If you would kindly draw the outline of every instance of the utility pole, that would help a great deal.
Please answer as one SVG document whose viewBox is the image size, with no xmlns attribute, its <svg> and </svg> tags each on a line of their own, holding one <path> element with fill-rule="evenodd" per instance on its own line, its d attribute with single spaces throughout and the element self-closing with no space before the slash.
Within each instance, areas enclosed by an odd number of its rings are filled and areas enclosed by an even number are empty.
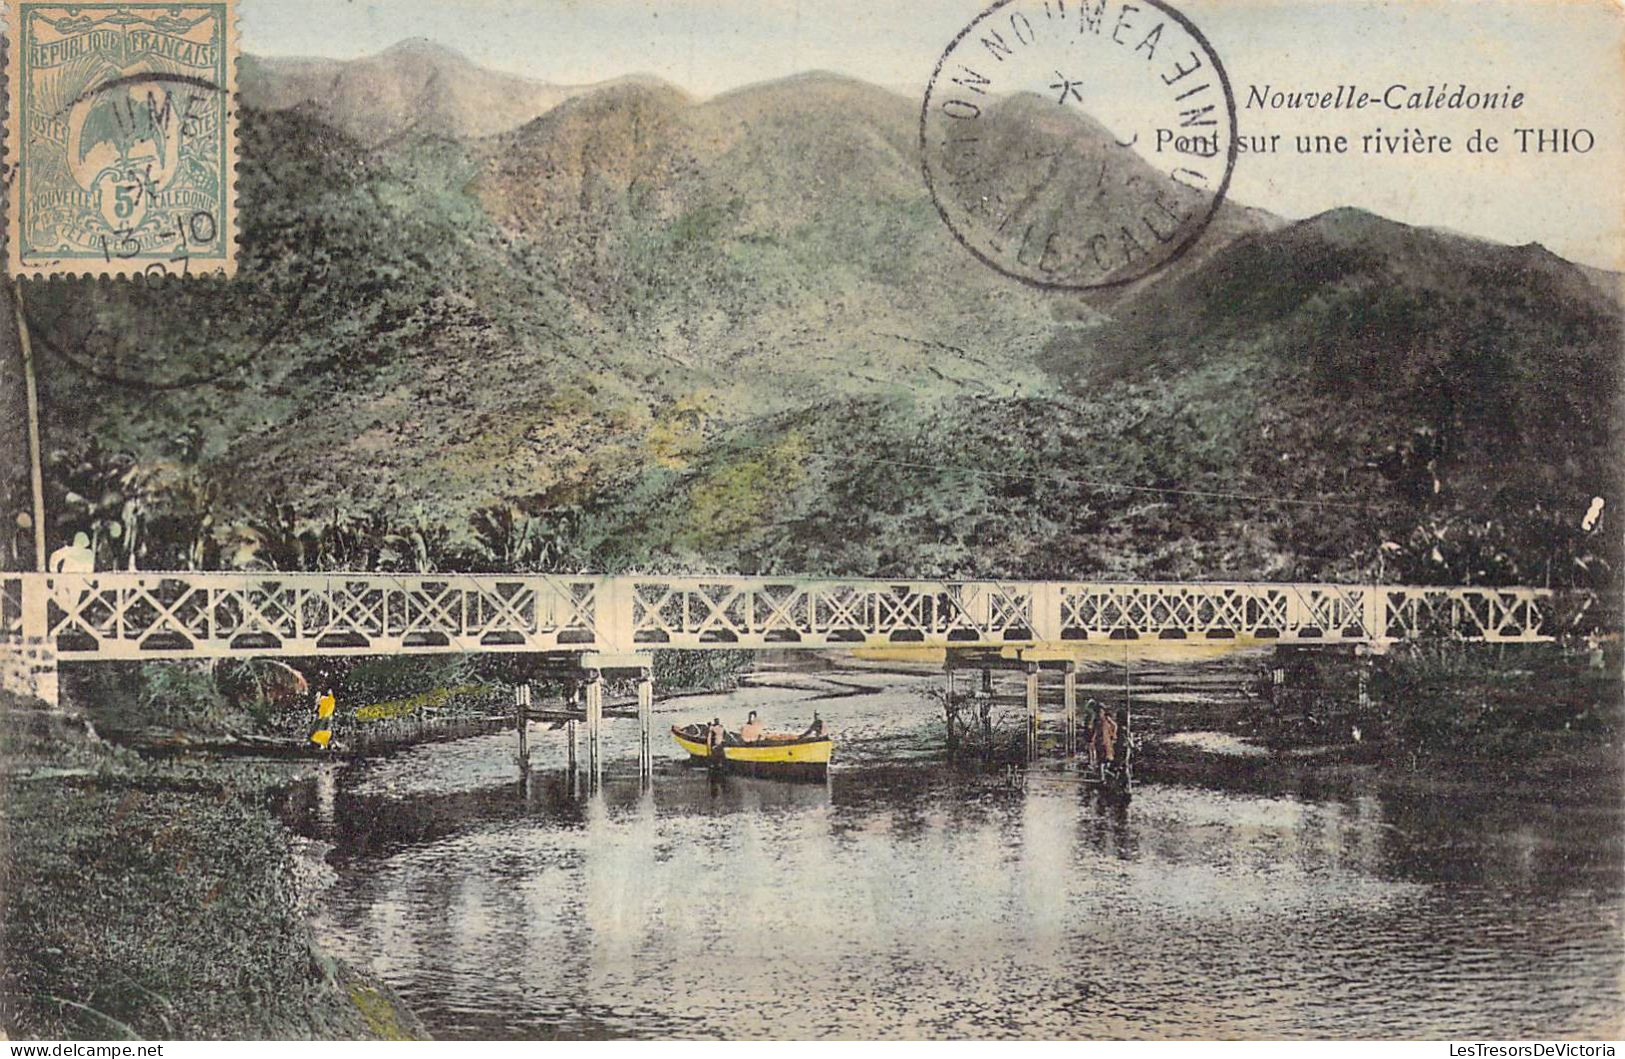
<svg viewBox="0 0 1625 1059">
<path fill-rule="evenodd" d="M 14 280 L 12 286 L 13 302 L 24 376 L 27 417 L 36 572 L 46 572 L 47 563 L 40 424 L 35 367 L 25 315 L 21 284 Z"/>
</svg>

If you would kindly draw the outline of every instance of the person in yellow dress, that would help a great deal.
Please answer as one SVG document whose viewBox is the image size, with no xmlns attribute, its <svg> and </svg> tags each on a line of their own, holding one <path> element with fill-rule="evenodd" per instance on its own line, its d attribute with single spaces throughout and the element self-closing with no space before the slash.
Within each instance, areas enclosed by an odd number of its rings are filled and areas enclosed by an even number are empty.
<svg viewBox="0 0 1625 1059">
<path fill-rule="evenodd" d="M 324 749 L 328 748 L 332 735 L 332 718 L 336 709 L 336 697 L 330 689 L 324 689 L 317 700 L 317 725 L 310 737 L 311 742 Z"/>
</svg>

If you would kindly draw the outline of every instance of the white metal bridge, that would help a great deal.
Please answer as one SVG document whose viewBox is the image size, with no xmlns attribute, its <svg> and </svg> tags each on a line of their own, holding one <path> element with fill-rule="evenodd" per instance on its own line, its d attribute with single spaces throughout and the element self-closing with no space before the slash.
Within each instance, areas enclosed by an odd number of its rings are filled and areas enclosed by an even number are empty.
<svg viewBox="0 0 1625 1059">
<path fill-rule="evenodd" d="M 950 695 L 960 661 L 987 667 L 990 653 L 1025 668 L 1029 754 L 1038 746 L 1040 667 L 1061 664 L 1068 754 L 1076 747 L 1076 665 L 1063 659 L 1068 643 L 1145 639 L 1367 645 L 1433 638 L 1496 643 L 1549 641 L 1575 628 L 1576 611 L 1547 589 L 1333 584 L 960 581 L 712 576 L 703 577 L 432 574 L 134 572 L 82 574 L 0 574 L 0 686 L 56 703 L 60 661 L 473 652 L 533 653 L 569 663 L 582 679 L 590 774 L 598 775 L 605 672 L 637 675 L 641 774 L 652 774 L 652 661 L 653 649 L 835 649 L 905 645 L 945 649 Z M 515 688 L 522 758 L 531 688 Z M 574 762 L 575 726 L 568 724 Z"/>
<path fill-rule="evenodd" d="M 1560 632 L 1556 597 L 1548 589 L 1337 584 L 959 581 L 718 576 L 704 577 L 432 574 L 139 572 L 78 575 L 0 574 L 0 649 L 46 648 L 62 661 L 365 653 L 639 651 L 660 648 L 838 648 L 907 644 L 940 647 L 989 647 L 1123 639 L 1264 639 L 1290 643 L 1380 643 L 1431 638 L 1489 642 L 1551 641 Z"/>
</svg>

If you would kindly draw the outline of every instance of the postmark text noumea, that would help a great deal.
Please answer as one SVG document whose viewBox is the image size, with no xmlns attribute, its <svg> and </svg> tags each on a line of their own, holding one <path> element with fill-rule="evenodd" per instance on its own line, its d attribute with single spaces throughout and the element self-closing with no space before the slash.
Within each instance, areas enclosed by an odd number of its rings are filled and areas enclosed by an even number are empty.
<svg viewBox="0 0 1625 1059">
<path fill-rule="evenodd" d="M 959 242 L 989 266 L 1037 286 L 1078 290 L 1125 284 L 1160 269 L 1194 245 L 1223 200 L 1236 157 L 1235 100 L 1220 61 L 1196 26 L 1163 0 L 1002 0 L 979 15 L 948 45 L 932 76 L 921 111 L 920 140 L 924 173 L 938 211 Z"/>
</svg>

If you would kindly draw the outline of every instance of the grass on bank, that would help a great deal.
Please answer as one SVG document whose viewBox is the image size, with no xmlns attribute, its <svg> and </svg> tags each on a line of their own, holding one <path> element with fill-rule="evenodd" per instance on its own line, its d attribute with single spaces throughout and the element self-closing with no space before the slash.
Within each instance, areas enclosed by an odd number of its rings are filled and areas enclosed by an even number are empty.
<svg viewBox="0 0 1625 1059">
<path fill-rule="evenodd" d="M 145 760 L 92 739 L 85 724 L 0 692 L 0 1026 L 11 1038 L 393 1038 L 423 1036 L 422 1027 L 382 988 L 319 950 L 301 914 L 300 868 L 289 834 L 269 811 L 265 792 L 290 774 L 264 765 Z"/>
</svg>

